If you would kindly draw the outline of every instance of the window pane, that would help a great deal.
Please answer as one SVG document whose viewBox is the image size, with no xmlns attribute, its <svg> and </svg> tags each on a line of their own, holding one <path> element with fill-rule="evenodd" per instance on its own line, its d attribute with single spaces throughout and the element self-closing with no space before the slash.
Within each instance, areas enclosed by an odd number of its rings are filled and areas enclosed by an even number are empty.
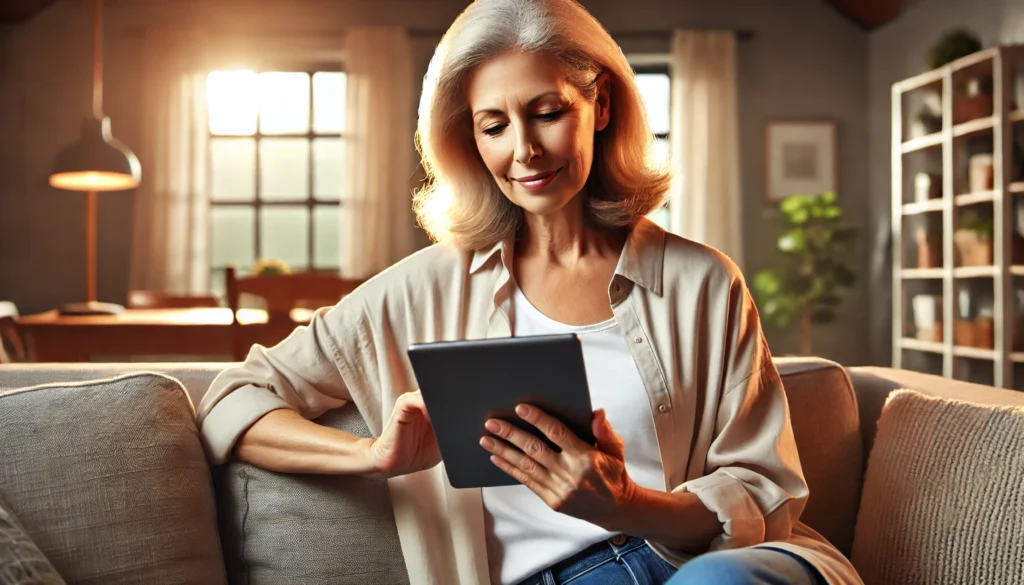
<svg viewBox="0 0 1024 585">
<path fill-rule="evenodd" d="M 339 200 L 343 186 L 342 183 L 343 165 L 345 153 L 345 145 L 342 138 L 318 138 L 313 140 L 314 186 L 314 197 L 320 200 L 335 201 Z"/>
<path fill-rule="evenodd" d="M 263 134 L 305 133 L 309 131 L 310 88 L 308 74 L 299 72 L 267 72 L 259 74 L 260 118 L 260 129 Z"/>
<path fill-rule="evenodd" d="M 256 174 L 255 153 L 255 140 L 240 138 L 213 138 L 210 143 L 212 172 L 212 201 L 251 201 L 255 199 L 255 178 Z"/>
<path fill-rule="evenodd" d="M 314 228 L 315 260 L 314 267 L 319 269 L 338 268 L 340 264 L 340 208 L 335 205 L 321 205 L 315 207 L 314 218 Z"/>
<path fill-rule="evenodd" d="M 232 265 L 242 269 L 249 269 L 255 260 L 255 242 L 254 209 L 246 206 L 213 206 L 211 210 L 213 257 L 213 264 L 217 267 Z"/>
<path fill-rule="evenodd" d="M 283 261 L 293 270 L 298 271 L 308 268 L 309 262 L 308 254 L 309 234 L 308 208 L 304 206 L 270 206 L 261 208 L 260 213 L 261 255 L 261 259 L 275 259 Z"/>
<path fill-rule="evenodd" d="M 341 72 L 318 72 L 313 75 L 314 120 L 313 125 L 314 131 L 318 133 L 342 133 L 345 127 L 346 74 Z"/>
<path fill-rule="evenodd" d="M 656 164 L 664 168 L 669 168 L 671 164 L 670 153 L 670 145 L 668 139 L 655 139 L 653 145 L 651 154 Z"/>
<path fill-rule="evenodd" d="M 636 74 L 636 81 L 646 107 L 652 132 L 656 134 L 664 134 L 670 132 L 670 106 L 669 101 L 670 87 L 668 74 L 656 73 L 654 74 Z"/>
<path fill-rule="evenodd" d="M 234 71 L 214 71 L 207 76 L 207 92 L 210 132 L 214 134 L 237 135 L 249 135 L 255 133 L 258 105 L 257 101 L 258 77 L 255 72 L 244 70 Z"/>
<path fill-rule="evenodd" d="M 261 177 L 260 198 L 265 201 L 302 201 L 308 199 L 309 187 L 309 141 L 304 138 L 264 138 L 260 143 L 260 173 Z"/>
</svg>

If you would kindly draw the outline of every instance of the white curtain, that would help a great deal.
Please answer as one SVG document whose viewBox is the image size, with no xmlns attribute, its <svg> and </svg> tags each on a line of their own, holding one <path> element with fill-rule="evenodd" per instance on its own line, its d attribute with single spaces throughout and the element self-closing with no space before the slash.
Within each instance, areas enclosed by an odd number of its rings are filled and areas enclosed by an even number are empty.
<svg viewBox="0 0 1024 585">
<path fill-rule="evenodd" d="M 672 166 L 675 175 L 670 208 L 672 230 L 682 236 L 714 247 L 726 254 L 742 268 L 742 253 L 736 75 L 736 40 L 733 32 L 676 30 L 673 35 L 671 46 L 671 128 L 670 135 Z"/>
<path fill-rule="evenodd" d="M 411 210 L 411 176 L 414 170 L 414 105 L 411 43 L 404 29 L 393 27 L 360 27 L 346 30 L 344 43 L 345 69 L 347 74 L 346 123 L 347 158 L 344 166 L 341 235 L 341 268 L 344 276 L 354 278 L 370 277 L 414 251 L 415 224 Z"/>
<path fill-rule="evenodd" d="M 183 293 L 201 293 L 209 291 L 210 255 L 208 249 L 208 202 L 205 79 L 198 56 L 198 35 L 170 30 L 152 30 L 144 34 L 139 105 L 141 123 L 139 144 L 130 145 L 139 158 L 142 169 L 142 181 L 134 197 L 134 218 L 130 284 L 133 289 L 156 290 Z"/>
</svg>

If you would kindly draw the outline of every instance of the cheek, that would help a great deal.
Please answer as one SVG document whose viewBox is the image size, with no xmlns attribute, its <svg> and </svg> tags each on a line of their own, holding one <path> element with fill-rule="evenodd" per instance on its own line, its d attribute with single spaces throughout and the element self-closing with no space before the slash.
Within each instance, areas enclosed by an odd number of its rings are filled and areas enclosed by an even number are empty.
<svg viewBox="0 0 1024 585">
<path fill-rule="evenodd" d="M 476 139 L 477 149 L 485 165 L 492 174 L 496 176 L 503 177 L 507 175 L 511 158 L 510 149 L 503 145 L 501 139 L 485 138 Z"/>
</svg>

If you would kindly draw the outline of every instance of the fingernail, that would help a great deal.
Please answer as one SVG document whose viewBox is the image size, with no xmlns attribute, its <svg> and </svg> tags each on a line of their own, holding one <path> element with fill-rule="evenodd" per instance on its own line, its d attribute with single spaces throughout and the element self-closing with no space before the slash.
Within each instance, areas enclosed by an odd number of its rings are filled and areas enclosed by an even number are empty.
<svg viewBox="0 0 1024 585">
<path fill-rule="evenodd" d="M 523 417 L 530 416 L 531 412 L 530 408 L 526 405 L 518 405 L 516 409 L 517 414 Z"/>
<path fill-rule="evenodd" d="M 485 424 L 485 428 L 489 431 L 497 433 L 500 429 L 500 425 L 496 421 L 492 420 L 488 420 Z"/>
<path fill-rule="evenodd" d="M 491 438 L 487 437 L 482 437 L 480 441 L 480 445 L 484 448 L 487 449 L 491 449 L 493 446 L 493 441 Z"/>
</svg>

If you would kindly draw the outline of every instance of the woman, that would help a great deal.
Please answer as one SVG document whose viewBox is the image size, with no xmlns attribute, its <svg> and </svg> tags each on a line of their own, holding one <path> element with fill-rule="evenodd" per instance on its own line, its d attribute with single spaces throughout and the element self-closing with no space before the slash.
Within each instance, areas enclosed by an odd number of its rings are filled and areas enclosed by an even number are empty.
<svg viewBox="0 0 1024 585">
<path fill-rule="evenodd" d="M 859 583 L 851 565 L 825 540 L 797 522 L 807 496 L 790 425 L 785 396 L 747 290 L 734 264 L 712 249 L 667 234 L 643 217 L 662 203 L 670 177 L 648 165 L 651 135 L 629 65 L 606 31 L 573 0 L 478 0 L 462 13 L 440 43 L 424 84 L 417 139 L 431 185 L 417 195 L 416 209 L 422 224 L 439 243 L 394 265 L 274 348 L 254 347 L 243 366 L 221 373 L 199 407 L 200 431 L 213 461 L 221 463 L 233 455 L 267 469 L 290 473 L 370 474 L 387 477 L 408 572 L 414 582 L 453 583 L 733 583 Z M 574 331 L 582 340 L 595 414 L 596 448 L 583 443 L 542 411 L 523 405 L 520 426 L 489 420 L 480 440 L 495 464 L 524 485 L 459 491 L 447 485 L 438 449 L 405 352 L 410 343 Z M 309 421 L 353 400 L 376 438 L 363 440 Z M 557 455 L 520 429 L 532 423 L 563 448 Z"/>
</svg>

